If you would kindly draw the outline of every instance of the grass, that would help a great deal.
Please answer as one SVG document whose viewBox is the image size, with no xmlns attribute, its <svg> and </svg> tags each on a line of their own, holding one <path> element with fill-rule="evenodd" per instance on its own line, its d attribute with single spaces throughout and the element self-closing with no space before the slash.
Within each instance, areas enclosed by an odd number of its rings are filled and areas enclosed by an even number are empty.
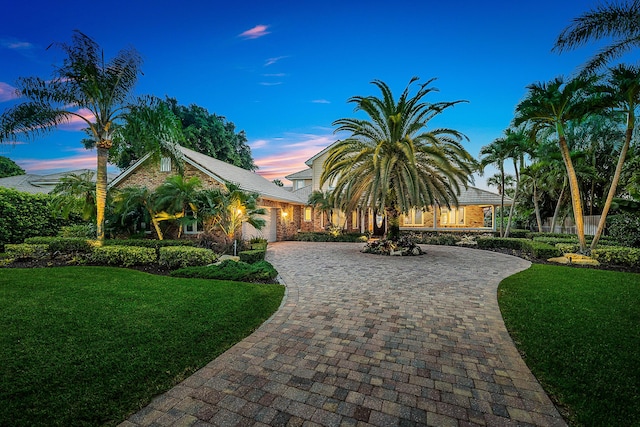
<svg viewBox="0 0 640 427">
<path fill-rule="evenodd" d="M 281 286 L 154 276 L 132 270 L 102 267 L 62 267 L 43 269 L 2 269 L 0 276 L 0 401 L 0 425 L 55 425 L 66 426 L 116 424 L 159 394 L 203 366 L 254 330 L 278 308 L 284 291 Z"/>
<path fill-rule="evenodd" d="M 499 302 L 506 325 L 531 370 L 548 392 L 567 412 L 566 416 L 572 425 L 639 425 L 640 415 L 640 274 L 533 264 L 531 268 L 506 279 L 500 285 L 498 293 Z"/>
</svg>

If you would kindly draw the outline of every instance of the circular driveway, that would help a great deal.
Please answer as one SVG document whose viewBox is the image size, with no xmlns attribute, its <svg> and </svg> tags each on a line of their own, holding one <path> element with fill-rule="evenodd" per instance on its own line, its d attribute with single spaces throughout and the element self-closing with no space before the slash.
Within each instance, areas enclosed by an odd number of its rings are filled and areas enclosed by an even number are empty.
<svg viewBox="0 0 640 427">
<path fill-rule="evenodd" d="M 519 258 L 492 252 L 447 246 L 424 246 L 427 255 L 416 257 L 388 257 L 359 253 L 363 244 L 280 242 L 269 245 L 267 260 L 275 266 L 287 287 L 287 295 L 279 311 L 253 334 L 123 423 L 122 426 L 153 425 L 203 425 L 360 426 L 431 425 L 435 426 L 508 425 L 562 426 L 566 424 L 522 360 L 504 326 L 497 303 L 497 286 L 502 279 L 529 267 L 530 263 Z"/>
</svg>

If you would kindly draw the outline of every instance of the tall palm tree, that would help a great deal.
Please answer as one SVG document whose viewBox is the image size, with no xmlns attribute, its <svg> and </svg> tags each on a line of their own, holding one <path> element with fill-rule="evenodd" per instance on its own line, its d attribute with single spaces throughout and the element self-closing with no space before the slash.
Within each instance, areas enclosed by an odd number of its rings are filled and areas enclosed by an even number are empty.
<svg viewBox="0 0 640 427">
<path fill-rule="evenodd" d="M 540 212 L 540 195 L 538 191 L 541 185 L 543 185 L 542 181 L 545 176 L 544 163 L 538 162 L 525 167 L 521 172 L 525 180 L 525 185 L 530 189 L 534 206 L 535 217 L 539 233 L 543 231 L 542 226 L 542 220 Z"/>
<path fill-rule="evenodd" d="M 561 52 L 572 50 L 593 41 L 610 40 L 609 44 L 603 48 L 583 66 L 583 72 L 590 73 L 604 66 L 610 61 L 619 57 L 633 48 L 640 46 L 640 0 L 625 0 L 618 2 L 611 1 L 604 3 L 574 19 L 571 24 L 564 29 L 558 37 L 555 43 L 554 50 Z"/>
<path fill-rule="evenodd" d="M 614 174 L 601 215 L 597 229 L 591 244 L 591 249 L 595 249 L 606 224 L 606 219 L 615 195 L 629 147 L 634 133 L 636 116 L 635 112 L 640 104 L 640 68 L 624 65 L 620 65 L 610 70 L 608 81 L 608 85 L 602 89 L 607 94 L 610 101 L 614 108 L 622 112 L 626 115 L 626 129 L 624 142 L 621 148 Z"/>
<path fill-rule="evenodd" d="M 503 227 L 504 205 L 506 178 L 504 166 L 504 163 L 508 155 L 508 148 L 506 144 L 505 138 L 497 138 L 489 144 L 482 147 L 480 151 L 480 158 L 479 167 L 482 172 L 487 166 L 492 165 L 498 168 L 500 179 L 499 186 L 501 198 L 501 208 L 500 212 L 501 216 L 499 228 L 500 237 L 503 237 L 504 233 Z"/>
<path fill-rule="evenodd" d="M 85 123 L 91 146 L 97 148 L 96 188 L 96 209 L 97 237 L 101 242 L 104 238 L 105 213 L 107 192 L 107 166 L 108 154 L 118 130 L 118 124 L 122 122 L 134 104 L 144 104 L 145 100 L 135 102 L 132 98 L 134 88 L 141 73 L 142 58 L 135 49 L 122 49 L 111 61 L 105 61 L 103 52 L 95 41 L 79 31 L 74 31 L 71 44 L 55 43 L 66 55 L 62 65 L 54 68 L 52 79 L 43 79 L 36 77 L 20 78 L 16 84 L 18 92 L 26 101 L 4 111 L 0 119 L 0 142 L 10 141 L 19 136 L 34 137 L 55 130 L 58 126 L 75 121 Z M 155 116 L 157 126 L 171 126 L 172 120 L 164 121 L 167 115 Z"/>
<path fill-rule="evenodd" d="M 581 192 L 565 134 L 565 128 L 568 121 L 580 121 L 593 111 L 599 108 L 601 100 L 589 96 L 588 90 L 592 85 L 595 79 L 579 77 L 566 83 L 559 77 L 547 83 L 537 83 L 527 86 L 528 92 L 524 100 L 519 103 L 516 109 L 516 116 L 514 122 L 516 126 L 526 122 L 530 122 L 534 135 L 542 129 L 554 129 L 557 135 L 560 151 L 567 171 L 575 223 L 581 252 L 586 252 L 586 245 L 584 231 L 584 223 Z"/>
<path fill-rule="evenodd" d="M 512 159 L 515 177 L 515 190 L 512 198 L 513 200 L 510 209 L 507 224 L 504 235 L 504 237 L 508 237 L 510 232 L 513 217 L 518 198 L 518 194 L 520 189 L 520 180 L 521 182 L 520 172 L 525 166 L 525 155 L 531 153 L 534 149 L 533 144 L 535 141 L 530 138 L 527 130 L 523 126 L 518 128 L 510 128 L 505 131 L 505 139 L 504 143 L 508 158 Z"/>
<path fill-rule="evenodd" d="M 407 213 L 412 209 L 424 210 L 435 204 L 446 206 L 456 205 L 461 185 L 466 185 L 476 165 L 475 161 L 460 143 L 467 138 L 457 130 L 443 128 L 427 129 L 430 120 L 462 101 L 427 103 L 424 97 L 437 89 L 430 86 L 434 79 L 420 85 L 415 95 L 410 96 L 411 85 L 419 79 L 414 76 L 397 100 L 393 97 L 391 90 L 384 82 L 377 80 L 372 82 L 381 92 L 382 96 L 353 96 L 348 102 L 355 104 L 355 111 L 363 111 L 368 119 L 346 118 L 337 120 L 332 124 L 337 127 L 335 132 L 349 132 L 349 137 L 339 142 L 329 151 L 321 178 L 321 184 L 328 181 L 335 182 L 334 195 L 338 205 L 348 212 L 358 207 L 371 207 L 386 213 L 389 227 L 387 238 L 393 240 L 399 237 L 399 218 L 401 213 Z"/>
</svg>

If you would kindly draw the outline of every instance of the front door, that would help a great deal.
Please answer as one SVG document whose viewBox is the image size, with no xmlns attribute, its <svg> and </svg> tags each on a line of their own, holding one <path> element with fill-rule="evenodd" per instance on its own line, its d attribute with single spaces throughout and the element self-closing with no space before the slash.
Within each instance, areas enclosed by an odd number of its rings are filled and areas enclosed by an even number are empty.
<svg viewBox="0 0 640 427">
<path fill-rule="evenodd" d="M 384 215 L 384 213 L 378 212 L 374 215 L 373 228 L 373 236 L 380 236 L 380 237 L 384 235 L 386 231 L 386 219 Z"/>
</svg>

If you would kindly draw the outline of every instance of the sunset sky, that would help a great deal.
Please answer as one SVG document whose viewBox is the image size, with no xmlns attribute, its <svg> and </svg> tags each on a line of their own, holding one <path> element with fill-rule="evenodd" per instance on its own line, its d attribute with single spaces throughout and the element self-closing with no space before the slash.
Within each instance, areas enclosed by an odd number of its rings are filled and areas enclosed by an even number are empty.
<svg viewBox="0 0 640 427">
<path fill-rule="evenodd" d="M 331 123 L 338 118 L 358 116 L 346 101 L 353 95 L 379 95 L 371 80 L 384 80 L 398 96 L 413 75 L 424 81 L 435 77 L 439 92 L 426 99 L 431 102 L 468 100 L 441 115 L 431 126 L 455 128 L 470 137 L 465 147 L 476 157 L 481 147 L 501 136 L 513 117 L 514 107 L 524 95 L 527 84 L 573 74 L 578 66 L 597 49 L 594 45 L 561 55 L 550 51 L 558 34 L 572 19 L 599 3 L 591 0 L 488 1 L 298 1 L 243 1 L 229 2 L 198 0 L 187 2 L 118 0 L 110 2 L 28 2 L 14 1 L 4 3 L 0 31 L 0 111 L 14 104 L 13 85 L 19 76 L 51 77 L 52 65 L 60 64 L 64 54 L 49 45 L 53 42 L 70 42 L 73 29 L 78 29 L 96 40 L 110 59 L 122 48 L 134 47 L 144 58 L 143 73 L 136 90 L 137 94 L 168 95 L 184 105 L 197 104 L 235 123 L 237 130 L 245 130 L 260 173 L 272 180 L 305 168 L 303 162 L 337 139 Z M 79 168 L 95 168 L 95 152 L 84 150 L 79 142 L 83 135 L 75 126 L 66 126 L 44 138 L 0 145 L 0 154 L 11 158 L 30 173 L 44 174 Z M 485 177 L 475 181 L 484 188 Z"/>
</svg>

